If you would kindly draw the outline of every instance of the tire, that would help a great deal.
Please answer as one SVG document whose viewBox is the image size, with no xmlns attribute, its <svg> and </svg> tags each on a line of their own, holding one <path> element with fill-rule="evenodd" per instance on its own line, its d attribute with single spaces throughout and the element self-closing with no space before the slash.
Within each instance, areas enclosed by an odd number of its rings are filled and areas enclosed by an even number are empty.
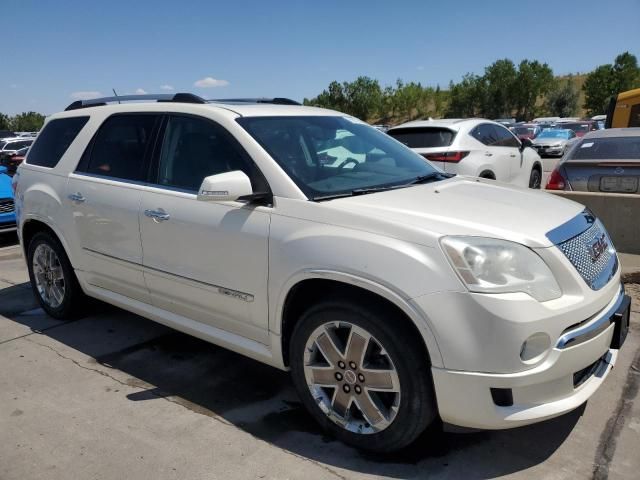
<svg viewBox="0 0 640 480">
<path fill-rule="evenodd" d="M 529 186 L 529 188 L 536 189 L 541 189 L 541 182 L 542 178 L 540 170 L 536 168 L 533 168 L 530 175 Z"/>
<path fill-rule="evenodd" d="M 373 304 L 369 301 L 360 303 L 337 300 L 322 302 L 308 309 L 299 320 L 292 333 L 290 363 L 294 385 L 306 408 L 324 429 L 345 443 L 360 449 L 376 452 L 388 452 L 400 450 L 415 441 L 438 416 L 428 359 L 419 340 L 405 328 L 397 313 L 384 306 Z M 350 354 L 366 343 L 368 347 L 362 356 Z M 353 368 L 349 361 L 357 358 L 368 359 Z M 331 337 L 338 348 L 331 351 L 326 342 Z M 321 387 L 315 383 L 317 371 L 318 383 L 326 385 L 332 382 L 338 387 Z M 340 403 L 350 405 L 344 415 Z M 371 412 L 371 405 L 380 409 L 373 409 L 374 415 L 366 416 L 364 412 Z M 323 355 L 324 347 L 329 351 L 329 355 Z M 369 334 L 368 343 L 361 341 Z M 377 370 L 370 368 L 375 361 Z"/>
<path fill-rule="evenodd" d="M 72 266 L 64 249 L 57 238 L 47 232 L 39 232 L 33 237 L 28 246 L 27 259 L 28 270 L 32 288 L 34 295 L 45 312 L 53 318 L 62 320 L 76 317 L 84 309 L 86 298 L 79 285 Z M 48 259 L 43 258 L 48 255 Z"/>
</svg>

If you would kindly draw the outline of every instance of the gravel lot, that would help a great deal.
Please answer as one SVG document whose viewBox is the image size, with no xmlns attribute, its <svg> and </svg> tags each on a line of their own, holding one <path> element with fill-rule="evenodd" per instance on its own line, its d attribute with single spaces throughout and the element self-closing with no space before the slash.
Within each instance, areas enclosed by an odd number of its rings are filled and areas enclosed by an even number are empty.
<svg viewBox="0 0 640 480">
<path fill-rule="evenodd" d="M 0 239 L 0 479 L 153 479 L 342 478 L 560 478 L 638 478 L 640 463 L 640 287 L 628 286 L 634 297 L 631 333 L 605 386 L 587 404 L 571 414 L 537 425 L 498 432 L 452 433 L 435 428 L 408 451 L 396 455 L 378 456 L 361 453 L 325 436 L 300 406 L 287 374 L 115 308 L 97 304 L 94 313 L 80 320 L 60 322 L 47 317 L 36 305 L 27 282 L 26 267 L 13 238 Z"/>
</svg>

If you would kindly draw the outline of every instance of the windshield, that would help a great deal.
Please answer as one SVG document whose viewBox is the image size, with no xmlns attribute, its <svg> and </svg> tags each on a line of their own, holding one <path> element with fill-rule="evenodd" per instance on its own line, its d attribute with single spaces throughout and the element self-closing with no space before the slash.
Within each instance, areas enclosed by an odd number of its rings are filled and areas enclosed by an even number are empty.
<svg viewBox="0 0 640 480">
<path fill-rule="evenodd" d="M 569 135 L 569 131 L 565 130 L 556 129 L 554 130 L 545 130 L 539 134 L 538 139 L 549 138 L 555 138 L 568 139 L 570 134 Z"/>
<path fill-rule="evenodd" d="M 607 159 L 632 160 L 640 160 L 640 137 L 627 137 L 590 138 L 584 141 L 572 151 L 570 159 L 589 160 L 603 160 Z"/>
<path fill-rule="evenodd" d="M 420 156 L 387 135 L 355 119 L 338 116 L 281 116 L 277 117 L 242 117 L 237 120 L 269 153 L 307 196 L 312 199 L 350 193 L 355 190 L 390 187 L 404 185 L 419 177 L 439 172 Z"/>
</svg>

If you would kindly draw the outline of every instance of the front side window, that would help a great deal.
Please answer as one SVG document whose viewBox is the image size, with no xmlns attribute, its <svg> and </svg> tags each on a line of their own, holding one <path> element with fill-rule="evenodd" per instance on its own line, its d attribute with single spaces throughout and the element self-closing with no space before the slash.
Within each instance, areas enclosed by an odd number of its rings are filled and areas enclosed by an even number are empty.
<svg viewBox="0 0 640 480">
<path fill-rule="evenodd" d="M 187 116 L 170 116 L 167 123 L 159 159 L 157 184 L 170 187 L 192 191 L 197 191 L 207 176 L 238 170 L 242 171 L 251 179 L 253 191 L 268 191 L 265 182 L 252 161 L 241 152 L 239 147 L 224 128 L 206 119 Z"/>
<path fill-rule="evenodd" d="M 27 160 L 28 164 L 51 168 L 55 167 L 71 144 L 75 139 L 80 131 L 89 120 L 89 116 L 82 116 L 57 119 L 49 121 L 40 133 L 30 149 Z"/>
<path fill-rule="evenodd" d="M 126 180 L 139 181 L 145 180 L 146 176 L 145 167 L 145 158 L 155 124 L 158 119 L 158 115 L 138 114 L 127 114 L 125 115 L 115 115 L 108 118 L 99 129 L 92 146 L 88 164 L 86 168 L 87 173 L 117 178 Z"/>
<path fill-rule="evenodd" d="M 375 188 L 390 188 L 404 185 L 424 175 L 437 174 L 438 170 L 413 151 L 381 132 L 359 121 L 347 117 L 337 116 L 282 116 L 278 117 L 242 117 L 236 121 L 254 137 L 309 198 L 316 199 L 343 194 L 355 194 L 363 190 Z"/>
<path fill-rule="evenodd" d="M 493 125 L 497 139 L 496 146 L 511 147 L 519 147 L 520 143 L 508 129 L 499 125 Z"/>
</svg>

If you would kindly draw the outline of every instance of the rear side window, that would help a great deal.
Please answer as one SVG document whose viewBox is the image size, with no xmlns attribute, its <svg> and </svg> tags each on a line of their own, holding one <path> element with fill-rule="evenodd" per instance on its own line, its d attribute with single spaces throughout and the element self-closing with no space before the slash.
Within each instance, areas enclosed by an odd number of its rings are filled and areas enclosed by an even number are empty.
<svg viewBox="0 0 640 480">
<path fill-rule="evenodd" d="M 628 137 L 591 138 L 584 140 L 572 150 L 571 159 L 582 160 L 636 160 L 640 158 L 640 137 L 633 137 Z"/>
<path fill-rule="evenodd" d="M 155 125 L 159 115 L 136 114 L 134 115 L 116 115 L 108 118 L 100 128 L 90 148 L 90 157 L 86 169 L 87 173 L 135 181 L 141 181 L 146 179 L 145 159 Z"/>
<path fill-rule="evenodd" d="M 455 137 L 455 132 L 446 128 L 428 127 L 423 128 L 402 128 L 389 131 L 388 134 L 410 148 L 422 148 L 447 147 L 451 145 Z"/>
<path fill-rule="evenodd" d="M 81 117 L 75 117 L 58 119 L 48 122 L 29 151 L 27 162 L 28 164 L 52 168 L 56 166 L 70 145 L 90 118 L 86 115 Z"/>
</svg>

